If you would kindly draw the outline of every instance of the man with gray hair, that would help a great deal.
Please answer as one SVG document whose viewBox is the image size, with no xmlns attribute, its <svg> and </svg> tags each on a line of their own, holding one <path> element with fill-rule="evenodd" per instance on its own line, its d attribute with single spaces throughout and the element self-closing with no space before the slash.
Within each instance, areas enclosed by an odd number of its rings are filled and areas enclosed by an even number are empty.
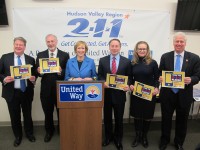
<svg viewBox="0 0 200 150">
<path fill-rule="evenodd" d="M 177 32 L 174 36 L 173 41 L 174 51 L 168 52 L 162 55 L 159 68 L 160 74 L 164 71 L 168 71 L 185 72 L 185 77 L 184 79 L 185 89 L 169 88 L 162 87 L 160 93 L 161 106 L 162 118 L 161 135 L 161 139 L 159 147 L 160 150 L 165 150 L 170 140 L 172 122 L 172 118 L 174 111 L 176 111 L 175 130 L 175 135 L 174 140 L 175 148 L 178 150 L 183 150 L 183 146 L 186 135 L 187 129 L 187 122 L 192 101 L 193 101 L 193 86 L 199 82 L 200 78 L 200 59 L 197 55 L 192 53 L 185 50 L 186 42 L 186 35 L 182 32 Z M 164 77 L 160 76 L 159 81 L 162 82 Z"/>
<path fill-rule="evenodd" d="M 67 60 L 69 59 L 69 54 L 58 49 L 57 46 L 58 41 L 56 36 L 52 34 L 48 34 L 45 39 L 46 39 L 46 44 L 48 48 L 47 50 L 38 53 L 36 61 L 36 66 L 38 74 L 42 79 L 41 80 L 41 86 L 40 97 L 45 117 L 45 126 L 46 134 L 44 138 L 44 142 L 49 142 L 51 139 L 54 133 L 54 125 L 53 118 L 54 106 L 56 106 L 57 113 L 58 119 L 58 124 L 59 122 L 59 116 L 57 106 L 56 87 L 56 81 L 59 80 L 64 80 L 64 77 Z M 52 73 L 40 74 L 40 70 L 39 61 L 40 58 L 59 58 L 60 73 Z M 59 130 L 59 125 L 58 128 Z"/>
</svg>

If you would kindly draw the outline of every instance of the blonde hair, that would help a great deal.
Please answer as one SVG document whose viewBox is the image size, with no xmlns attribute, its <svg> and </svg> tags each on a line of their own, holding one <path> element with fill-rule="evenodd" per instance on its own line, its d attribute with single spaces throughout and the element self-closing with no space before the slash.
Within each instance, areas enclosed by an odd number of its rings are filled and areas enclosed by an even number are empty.
<svg viewBox="0 0 200 150">
<path fill-rule="evenodd" d="M 18 40 L 23 42 L 24 44 L 25 47 L 27 42 L 25 38 L 21 37 L 15 37 L 14 39 L 14 43 Z"/>
<path fill-rule="evenodd" d="M 150 50 L 148 43 L 144 41 L 139 41 L 136 45 L 134 49 L 133 55 L 132 64 L 137 64 L 139 60 L 139 57 L 137 52 L 139 44 L 140 45 L 141 44 L 145 44 L 147 47 L 147 53 L 145 57 L 144 56 L 144 61 L 147 65 L 151 63 L 152 59 L 151 57 Z"/>
<path fill-rule="evenodd" d="M 88 49 L 87 43 L 83 41 L 79 41 L 75 43 L 77 44 L 74 45 L 74 51 L 76 54 L 77 47 L 81 45 L 84 45 L 85 47 L 85 53 L 87 53 Z"/>
</svg>

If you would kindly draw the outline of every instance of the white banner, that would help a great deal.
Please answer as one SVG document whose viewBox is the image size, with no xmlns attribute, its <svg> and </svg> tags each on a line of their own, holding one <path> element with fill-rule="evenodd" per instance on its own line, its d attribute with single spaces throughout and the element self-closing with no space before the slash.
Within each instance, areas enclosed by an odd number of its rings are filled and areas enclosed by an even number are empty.
<svg viewBox="0 0 200 150">
<path fill-rule="evenodd" d="M 55 34 L 58 38 L 58 48 L 69 53 L 71 57 L 75 56 L 74 51 L 74 45 L 77 41 L 82 40 L 88 43 L 89 49 L 87 55 L 95 60 L 97 66 L 99 58 L 109 54 L 108 44 L 109 40 L 116 38 L 120 39 L 122 43 L 121 55 L 130 58 L 135 45 L 139 41 L 143 40 L 148 42 L 154 59 L 159 63 L 161 55 L 165 52 L 169 50 L 169 42 L 170 20 L 170 13 L 166 11 L 141 11 L 135 10 L 95 9 L 49 8 L 15 8 L 13 11 L 14 37 L 23 36 L 27 41 L 27 48 L 26 53 L 36 58 L 37 53 L 46 49 L 45 36 L 48 34 Z"/>
</svg>

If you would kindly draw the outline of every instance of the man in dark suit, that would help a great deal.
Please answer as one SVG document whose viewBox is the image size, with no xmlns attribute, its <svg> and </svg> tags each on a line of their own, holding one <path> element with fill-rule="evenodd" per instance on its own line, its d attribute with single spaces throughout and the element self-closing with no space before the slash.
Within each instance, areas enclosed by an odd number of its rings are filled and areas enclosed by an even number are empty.
<svg viewBox="0 0 200 150">
<path fill-rule="evenodd" d="M 41 90 L 40 95 L 42 106 L 44 112 L 45 118 L 45 126 L 46 134 L 44 138 L 44 142 L 49 142 L 51 139 L 53 135 L 54 131 L 54 125 L 53 118 L 54 106 L 56 106 L 58 119 L 58 125 L 59 123 L 59 116 L 57 106 L 56 87 L 56 81 L 59 80 L 64 80 L 64 76 L 66 64 L 68 59 L 69 59 L 69 54 L 58 49 L 57 46 L 57 38 L 55 35 L 51 34 L 50 34 L 46 36 L 46 44 L 48 48 L 48 49 L 42 52 L 38 53 L 36 61 L 36 67 L 40 77 L 42 78 L 41 81 Z M 58 73 L 54 73 L 40 74 L 40 70 L 39 61 L 40 58 L 51 58 L 49 57 L 58 58 L 59 58 L 60 72 Z M 59 129 L 59 124 L 58 126 L 58 131 Z"/>
<path fill-rule="evenodd" d="M 174 141 L 175 146 L 177 150 L 183 150 L 183 144 L 186 136 L 187 126 L 187 122 L 189 114 L 191 104 L 193 100 L 193 86 L 199 82 L 200 76 L 200 60 L 199 56 L 185 50 L 186 42 L 186 37 L 183 32 L 179 32 L 174 35 L 173 43 L 174 47 L 174 51 L 169 52 L 162 55 L 159 68 L 160 72 L 165 71 L 180 71 L 185 72 L 185 79 L 184 77 L 185 89 L 177 89 L 179 90 L 168 88 L 162 87 L 160 93 L 161 104 L 162 118 L 162 131 L 160 144 L 159 146 L 160 150 L 166 149 L 167 145 L 170 141 L 170 137 L 172 122 L 172 117 L 175 110 L 176 110 L 175 136 Z M 160 83 L 164 79 L 160 76 Z"/>
<path fill-rule="evenodd" d="M 25 133 L 30 142 L 35 142 L 35 138 L 33 134 L 33 125 L 31 113 L 33 97 L 34 93 L 34 85 L 36 77 L 35 76 L 35 59 L 25 54 L 24 53 L 26 46 L 26 40 L 22 37 L 16 37 L 14 40 L 14 52 L 9 53 L 2 56 L 0 62 L 0 80 L 2 83 L 2 97 L 6 99 L 11 120 L 12 129 L 15 137 L 14 146 L 16 147 L 20 145 L 21 144 L 22 136 L 21 112 L 21 108 L 22 109 L 24 120 L 24 127 Z M 31 71 L 32 75 L 29 79 L 23 80 L 13 79 L 15 78 L 11 77 L 10 70 L 10 66 L 26 65 L 24 64 L 28 64 L 32 65 Z"/>
<path fill-rule="evenodd" d="M 128 86 L 124 88 L 124 91 L 110 88 L 108 88 L 108 86 L 105 82 L 105 88 L 106 86 L 104 97 L 104 119 L 105 135 L 105 139 L 103 143 L 102 142 L 102 146 L 106 146 L 110 144 L 114 137 L 114 142 L 118 150 L 122 150 L 123 148 L 122 144 L 123 130 L 123 117 L 126 98 L 126 92 L 124 92 L 129 90 Z M 101 80 L 106 80 L 106 77 L 107 73 L 112 74 L 122 75 L 130 77 L 131 69 L 131 61 L 126 58 L 120 55 L 121 43 L 118 39 L 111 39 L 109 43 L 109 47 L 111 55 L 106 56 L 100 59 L 99 63 L 98 72 L 98 79 Z M 113 132 L 112 115 L 112 109 L 114 110 L 115 124 L 114 134 Z M 115 63 L 116 65 L 114 73 L 113 71 L 113 58 L 116 62 Z"/>
</svg>

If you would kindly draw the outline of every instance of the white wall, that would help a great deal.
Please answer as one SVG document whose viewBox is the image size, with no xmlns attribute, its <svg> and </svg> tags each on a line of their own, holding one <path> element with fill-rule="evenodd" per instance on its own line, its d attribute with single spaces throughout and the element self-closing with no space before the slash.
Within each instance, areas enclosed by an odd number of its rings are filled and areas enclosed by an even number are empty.
<svg viewBox="0 0 200 150">
<path fill-rule="evenodd" d="M 83 0 L 85 1 L 77 0 L 6 0 L 7 8 L 9 23 L 9 27 L 0 27 L 0 56 L 5 53 L 12 52 L 13 50 L 13 33 L 12 10 L 13 8 L 30 7 L 50 7 L 57 8 L 62 7 L 85 8 L 107 8 L 120 9 L 153 10 L 165 10 L 170 11 L 171 15 L 170 38 L 170 49 L 173 50 L 172 41 L 172 35 L 174 34 L 174 30 L 173 30 L 176 11 L 177 0 L 125 0 L 127 1 L 119 0 L 103 0 L 99 1 L 91 0 Z M 33 121 L 44 121 L 44 115 L 42 110 L 39 96 L 40 90 L 40 78 L 36 85 L 32 111 Z M 187 32 L 188 39 L 187 46 L 187 50 L 200 55 L 200 43 L 199 45 L 200 37 L 200 33 L 196 32 Z M 9 123 L 10 120 L 6 102 L 3 98 L 0 98 L 0 123 Z M 129 98 L 126 104 L 126 108 L 124 117 L 128 119 L 129 105 Z M 155 116 L 160 116 L 160 109 L 158 105 L 155 112 Z M 0 92 L 2 87 L 0 85 Z M 197 105 L 195 105 L 196 110 Z M 56 119 L 56 113 L 55 116 Z M 145 33 L 140 33 L 143 34 Z M 158 43 L 159 45 L 159 40 Z"/>
</svg>

